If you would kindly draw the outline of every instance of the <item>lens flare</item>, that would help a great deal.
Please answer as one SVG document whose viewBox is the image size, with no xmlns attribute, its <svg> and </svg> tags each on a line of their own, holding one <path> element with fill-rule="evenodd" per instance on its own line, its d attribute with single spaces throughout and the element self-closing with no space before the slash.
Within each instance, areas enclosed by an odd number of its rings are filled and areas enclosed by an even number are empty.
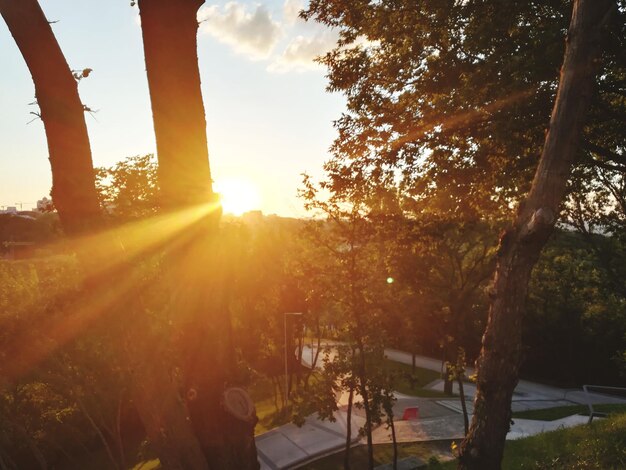
<svg viewBox="0 0 626 470">
<path fill-rule="evenodd" d="M 216 192 L 220 194 L 220 199 L 224 213 L 228 213 L 239 216 L 246 212 L 260 208 L 260 197 L 256 186 L 248 180 L 244 179 L 225 179 L 227 180 L 216 181 L 214 186 Z"/>
</svg>

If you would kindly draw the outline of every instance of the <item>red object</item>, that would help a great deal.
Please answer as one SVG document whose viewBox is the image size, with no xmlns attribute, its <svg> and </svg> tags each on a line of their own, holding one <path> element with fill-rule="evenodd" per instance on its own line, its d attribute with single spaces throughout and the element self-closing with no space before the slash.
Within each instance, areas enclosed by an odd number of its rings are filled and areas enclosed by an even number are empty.
<svg viewBox="0 0 626 470">
<path fill-rule="evenodd" d="M 419 419 L 419 407 L 415 406 L 415 407 L 406 407 L 403 413 L 402 420 L 412 420 Z"/>
</svg>

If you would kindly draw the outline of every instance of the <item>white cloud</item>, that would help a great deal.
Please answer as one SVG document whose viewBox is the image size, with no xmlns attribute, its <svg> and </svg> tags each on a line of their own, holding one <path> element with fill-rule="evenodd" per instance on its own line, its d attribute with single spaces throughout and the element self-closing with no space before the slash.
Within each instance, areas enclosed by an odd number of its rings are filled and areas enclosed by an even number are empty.
<svg viewBox="0 0 626 470">
<path fill-rule="evenodd" d="M 303 71 L 323 68 L 314 60 L 336 47 L 338 33 L 321 24 L 312 21 L 306 22 L 299 18 L 299 12 L 306 7 L 307 0 L 284 0 L 280 21 L 274 19 L 266 6 L 260 4 L 253 6 L 235 1 L 231 1 L 222 6 L 214 5 L 205 7 L 199 12 L 200 30 L 213 36 L 220 41 L 229 45 L 236 51 L 256 60 L 265 59 L 269 61 L 267 69 L 271 72 L 283 73 L 291 71 Z M 280 49 L 276 48 L 280 42 Z"/>
<path fill-rule="evenodd" d="M 228 2 L 222 9 L 215 5 L 204 8 L 199 12 L 200 27 L 201 31 L 209 33 L 219 40 L 232 46 L 237 52 L 245 54 L 255 59 L 262 59 L 268 57 L 280 39 L 282 34 L 281 25 L 273 20 L 268 10 L 262 5 L 255 6 L 254 11 L 250 11 L 243 5 L 236 2 Z"/>
<path fill-rule="evenodd" d="M 280 56 L 278 56 L 268 68 L 271 72 L 279 72 L 283 73 L 292 70 L 303 70 L 319 68 L 322 66 L 315 61 L 316 58 L 325 54 L 331 50 L 336 46 L 338 35 L 335 31 L 325 28 L 318 31 L 311 36 L 306 36 L 300 35 L 294 38 L 287 46 Z"/>
<path fill-rule="evenodd" d="M 304 4 L 302 0 L 286 0 L 284 4 L 283 11 L 283 18 L 286 24 L 291 25 L 299 21 L 299 12 L 304 8 Z"/>
</svg>

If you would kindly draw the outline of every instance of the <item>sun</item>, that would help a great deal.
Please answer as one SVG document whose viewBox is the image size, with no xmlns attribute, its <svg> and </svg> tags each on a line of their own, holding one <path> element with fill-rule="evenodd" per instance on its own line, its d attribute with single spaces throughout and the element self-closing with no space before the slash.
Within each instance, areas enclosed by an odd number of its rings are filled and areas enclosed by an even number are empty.
<svg viewBox="0 0 626 470">
<path fill-rule="evenodd" d="M 217 180 L 214 185 L 215 191 L 219 194 L 224 213 L 228 213 L 239 216 L 246 212 L 260 208 L 260 197 L 256 186 L 248 180 L 244 179 L 234 179 Z"/>
</svg>

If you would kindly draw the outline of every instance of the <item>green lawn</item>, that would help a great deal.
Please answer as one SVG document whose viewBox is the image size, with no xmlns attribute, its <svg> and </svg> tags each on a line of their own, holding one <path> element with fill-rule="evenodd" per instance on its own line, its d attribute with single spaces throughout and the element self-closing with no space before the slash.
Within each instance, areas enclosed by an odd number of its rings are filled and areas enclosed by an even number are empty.
<svg viewBox="0 0 626 470">
<path fill-rule="evenodd" d="M 153 460 L 145 461 L 141 462 L 132 468 L 132 470 L 157 470 L 161 468 L 159 459 L 151 459 Z"/>
<path fill-rule="evenodd" d="M 399 459 L 411 456 L 415 456 L 426 462 L 434 456 L 442 460 L 451 458 L 451 454 L 450 449 L 451 441 L 430 441 L 432 442 L 402 443 L 398 444 Z M 344 453 L 340 452 L 300 467 L 304 470 L 343 470 L 343 463 Z M 367 447 L 362 445 L 351 448 L 351 456 L 350 458 L 351 468 L 358 469 L 367 468 Z M 391 462 L 393 457 L 393 448 L 391 444 L 380 444 L 374 446 L 374 451 L 375 465 L 378 465 Z"/>
<path fill-rule="evenodd" d="M 260 377 L 249 387 L 250 395 L 256 407 L 259 421 L 255 429 L 255 435 L 261 434 L 280 425 L 290 422 L 291 416 L 288 411 L 280 411 L 276 409 L 273 393 L 273 383 L 268 379 Z M 386 359 L 386 366 L 395 373 L 394 390 L 407 395 L 419 397 L 448 397 L 444 393 L 423 388 L 428 384 L 440 378 L 439 372 L 417 367 L 414 375 L 411 371 L 411 366 Z M 413 379 L 411 383 L 411 375 Z"/>
<path fill-rule="evenodd" d="M 274 386 L 270 379 L 260 376 L 248 386 L 248 390 L 255 405 L 259 421 L 255 428 L 255 435 L 261 434 L 281 425 L 291 422 L 292 418 L 292 412 L 291 407 L 279 409 L 277 409 L 274 394 Z M 309 379 L 309 383 L 312 384 L 318 380 L 318 376 L 314 372 Z M 278 397 L 278 402 L 279 408 L 282 404 L 282 396 L 279 392 Z M 296 386 L 294 383 L 294 391 L 297 391 Z M 280 385 L 282 386 L 283 382 L 281 377 Z"/>
<path fill-rule="evenodd" d="M 443 393 L 423 388 L 428 384 L 440 378 L 440 373 L 432 370 L 416 367 L 415 374 L 412 374 L 412 367 L 409 365 L 389 360 L 386 360 L 386 366 L 396 374 L 396 378 L 394 381 L 394 390 L 407 395 L 422 397 L 443 397 L 450 396 Z M 413 384 L 411 380 L 412 376 Z"/>
<path fill-rule="evenodd" d="M 531 410 L 513 413 L 513 418 L 529 419 L 533 420 L 552 421 L 576 414 L 588 416 L 590 411 L 586 405 L 574 405 L 538 410 Z M 626 405 L 620 404 L 604 404 L 600 405 L 594 405 L 594 411 L 611 414 L 622 413 L 626 413 Z"/>
<path fill-rule="evenodd" d="M 271 429 L 286 423 L 290 422 L 291 414 L 285 411 L 277 410 L 274 398 L 273 389 L 274 386 L 270 380 L 260 376 L 254 383 L 250 385 L 248 390 L 256 408 L 257 416 L 259 420 L 255 428 L 255 435 L 261 434 Z M 279 394 L 278 400 L 280 405 L 281 398 Z"/>
<path fill-rule="evenodd" d="M 514 441 L 507 441 L 502 466 L 503 470 L 559 469 L 620 470 L 626 469 L 626 413 L 613 415 L 609 418 L 595 421 L 590 425 L 583 425 L 571 428 L 554 431 Z M 443 465 L 444 470 L 451 470 L 456 469 L 456 462 L 452 461 Z"/>
</svg>

